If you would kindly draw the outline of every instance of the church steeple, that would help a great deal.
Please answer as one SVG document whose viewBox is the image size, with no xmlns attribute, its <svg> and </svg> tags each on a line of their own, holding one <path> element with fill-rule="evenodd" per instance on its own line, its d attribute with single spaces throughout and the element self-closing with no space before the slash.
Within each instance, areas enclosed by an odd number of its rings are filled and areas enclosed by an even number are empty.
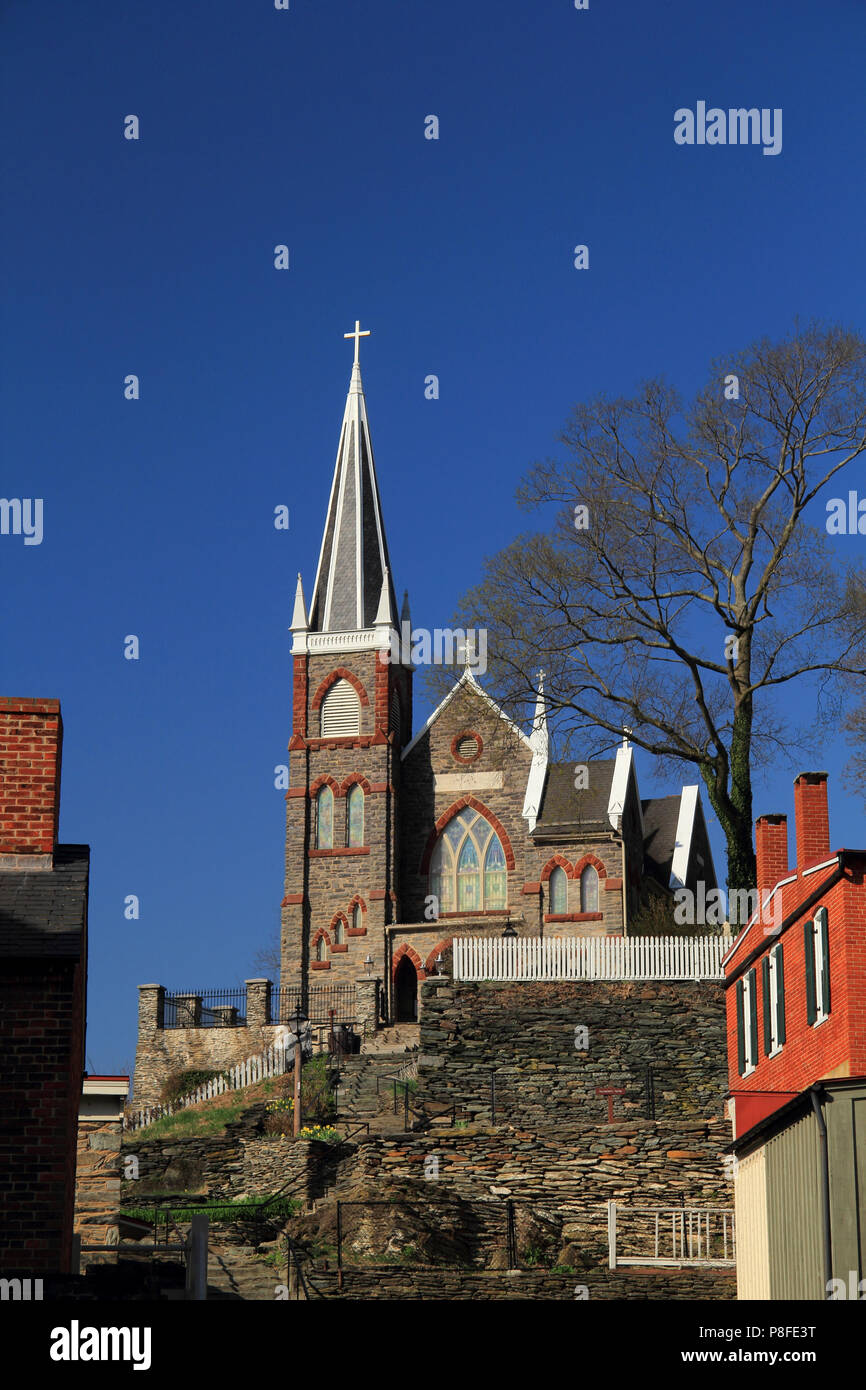
<svg viewBox="0 0 866 1390">
<path fill-rule="evenodd" d="M 355 339 L 355 356 L 343 420 L 323 539 L 310 610 L 309 627 L 311 632 L 346 632 L 372 629 L 376 620 L 385 581 L 392 614 L 397 612 L 376 475 L 358 354 L 360 337 L 369 335 L 356 323 L 354 332 L 343 336 Z"/>
</svg>

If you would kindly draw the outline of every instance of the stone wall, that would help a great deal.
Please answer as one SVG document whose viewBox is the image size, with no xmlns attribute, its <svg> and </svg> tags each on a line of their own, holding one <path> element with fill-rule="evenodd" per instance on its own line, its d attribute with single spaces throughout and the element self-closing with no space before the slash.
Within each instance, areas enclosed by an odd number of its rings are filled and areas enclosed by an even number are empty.
<svg viewBox="0 0 866 1390">
<path fill-rule="evenodd" d="M 118 1238 L 117 1216 L 120 1205 L 121 1174 L 120 1163 L 121 1137 L 121 1118 L 112 1117 L 79 1118 L 78 1131 L 74 1231 L 80 1236 L 82 1247 L 115 1243 Z M 83 1249 L 80 1266 L 82 1271 L 91 1263 L 116 1262 L 116 1255 L 106 1251 L 89 1256 Z"/>
<path fill-rule="evenodd" d="M 228 1134 L 186 1139 L 162 1139 L 123 1142 L 123 1159 L 134 1156 L 138 1159 L 138 1180 L 125 1180 L 122 1188 L 124 1205 L 136 1204 L 151 1195 L 196 1196 L 220 1201 L 269 1196 L 289 1182 L 293 1183 L 291 1194 L 307 1202 L 320 1195 L 346 1153 L 342 1147 L 311 1141 L 264 1137 L 253 1133 L 253 1126 L 239 1121 Z"/>
<path fill-rule="evenodd" d="M 434 978 L 425 984 L 420 1036 L 419 1097 L 490 1119 L 492 1073 L 496 1079 L 496 1122 L 563 1124 L 607 1120 L 608 1098 L 596 1095 L 596 1088 L 622 1088 L 626 1094 L 613 1096 L 614 1118 L 647 1119 L 647 1066 L 652 1068 L 656 1119 L 721 1118 L 728 1083 L 723 991 L 715 982 L 560 982 L 469 983 Z"/>
<path fill-rule="evenodd" d="M 165 988 L 154 984 L 139 986 L 138 1035 L 132 1101 L 134 1108 L 160 1104 L 163 1084 L 173 1072 L 195 1070 L 224 1070 L 259 1054 L 273 1045 L 277 1037 L 285 1032 L 283 1025 L 269 1024 L 272 983 L 268 980 L 249 980 L 247 986 L 245 1026 L 235 1027 L 164 1027 Z"/>
<path fill-rule="evenodd" d="M 344 1269 L 341 1297 L 351 1300 L 385 1299 L 484 1300 L 652 1300 L 675 1301 L 736 1299 L 736 1275 L 728 1269 L 678 1270 L 674 1269 L 586 1270 L 577 1275 L 522 1270 L 492 1271 L 405 1267 L 407 1268 Z M 332 1294 L 338 1293 L 336 1272 L 326 1276 Z M 326 1275 L 316 1272 L 315 1285 L 324 1291 Z"/>
</svg>

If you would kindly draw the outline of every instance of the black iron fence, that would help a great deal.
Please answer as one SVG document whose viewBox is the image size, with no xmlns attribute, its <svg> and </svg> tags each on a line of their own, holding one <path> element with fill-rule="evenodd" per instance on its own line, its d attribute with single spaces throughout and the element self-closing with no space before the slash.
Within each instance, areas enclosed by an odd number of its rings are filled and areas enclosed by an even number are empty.
<svg viewBox="0 0 866 1390">
<path fill-rule="evenodd" d="M 271 991 L 271 1007 L 270 1022 L 288 1024 L 293 1014 L 300 1008 L 312 1025 L 326 1025 L 330 1023 L 332 1014 L 334 1025 L 353 1022 L 356 1010 L 356 998 L 354 984 L 310 987 L 305 990 L 296 987 L 276 988 Z"/>
<path fill-rule="evenodd" d="M 168 1028 L 237 1027 L 246 1025 L 246 990 L 242 988 L 206 991 L 178 991 L 165 995 L 163 1027 Z"/>
</svg>

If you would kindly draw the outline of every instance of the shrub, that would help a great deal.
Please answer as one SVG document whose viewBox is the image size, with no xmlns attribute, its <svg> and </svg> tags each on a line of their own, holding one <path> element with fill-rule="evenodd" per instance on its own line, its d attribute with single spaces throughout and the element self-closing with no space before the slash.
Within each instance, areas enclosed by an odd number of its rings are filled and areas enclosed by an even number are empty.
<svg viewBox="0 0 866 1390">
<path fill-rule="evenodd" d="M 170 1073 L 164 1082 L 161 1093 L 161 1100 L 163 1104 L 171 1104 L 193 1092 L 200 1086 L 211 1080 L 228 1075 L 224 1070 L 177 1070 Z"/>
</svg>

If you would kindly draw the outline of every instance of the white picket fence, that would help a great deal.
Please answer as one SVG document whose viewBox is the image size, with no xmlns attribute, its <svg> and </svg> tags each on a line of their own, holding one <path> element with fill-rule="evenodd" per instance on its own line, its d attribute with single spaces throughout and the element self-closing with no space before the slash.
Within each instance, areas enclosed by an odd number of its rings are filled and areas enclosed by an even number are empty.
<svg viewBox="0 0 866 1390">
<path fill-rule="evenodd" d="M 549 938 L 455 937 L 453 944 L 454 980 L 473 981 L 552 980 L 723 980 L 722 958 L 731 947 L 731 936 L 716 937 L 635 937 Z"/>
<path fill-rule="evenodd" d="M 156 1121 L 183 1109 L 227 1092 L 249 1086 L 271 1077 L 282 1075 L 293 1066 L 295 1046 L 294 1035 L 287 1039 L 244 1061 L 227 1070 L 225 1074 L 202 1084 L 193 1092 L 172 1103 L 159 1106 L 142 1108 L 136 1112 L 126 1112 L 122 1125 L 125 1130 L 139 1130 Z"/>
</svg>

